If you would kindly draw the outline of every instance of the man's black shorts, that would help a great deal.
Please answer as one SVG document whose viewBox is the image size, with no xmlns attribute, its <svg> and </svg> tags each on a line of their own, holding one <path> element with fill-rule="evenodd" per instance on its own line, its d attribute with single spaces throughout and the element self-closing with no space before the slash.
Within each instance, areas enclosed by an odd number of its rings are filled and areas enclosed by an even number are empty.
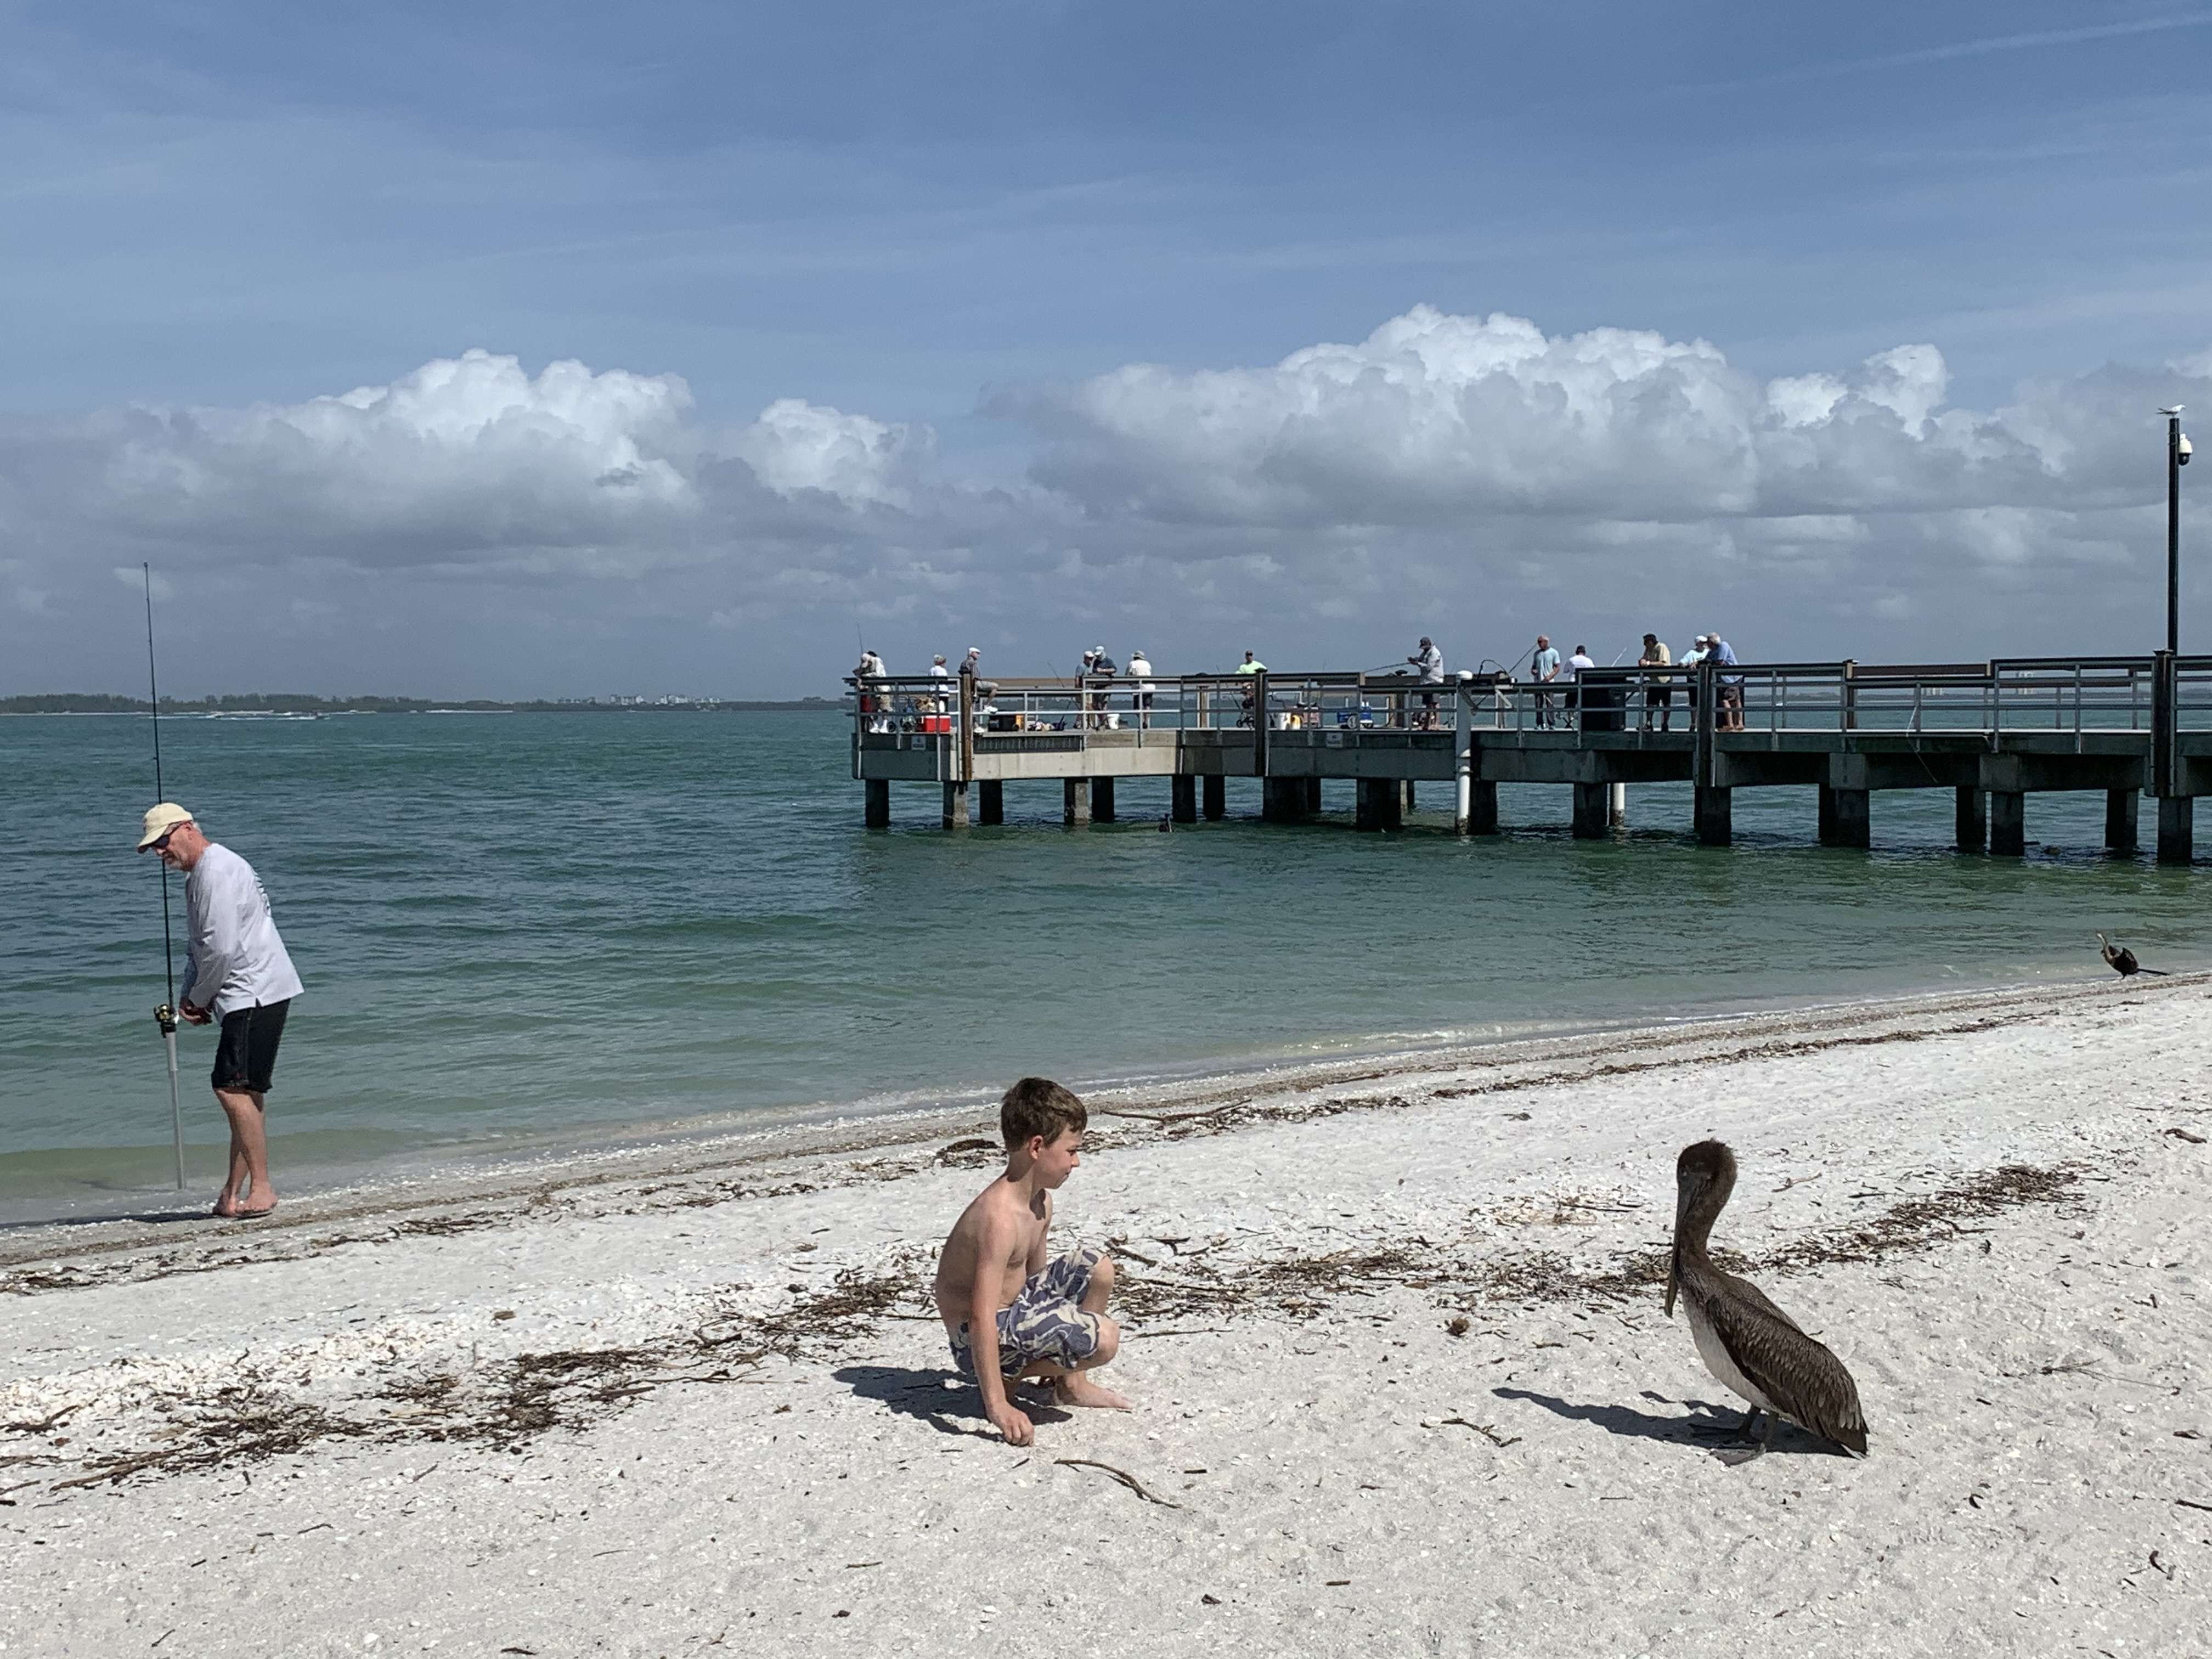
<svg viewBox="0 0 2212 1659">
<path fill-rule="evenodd" d="M 222 1018 L 211 1083 L 216 1090 L 264 1093 L 271 1088 L 274 1066 L 289 1008 L 289 1000 L 264 1006 L 235 1010 Z"/>
</svg>

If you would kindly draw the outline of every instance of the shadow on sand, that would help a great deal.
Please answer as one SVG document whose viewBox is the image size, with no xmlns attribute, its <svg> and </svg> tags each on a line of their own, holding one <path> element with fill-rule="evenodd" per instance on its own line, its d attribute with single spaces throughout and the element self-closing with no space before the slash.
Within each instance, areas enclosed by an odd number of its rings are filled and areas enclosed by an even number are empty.
<svg viewBox="0 0 2212 1659">
<path fill-rule="evenodd" d="M 182 1204 L 182 1207 L 155 1211 L 123 1212 L 82 1215 L 20 1218 L 0 1222 L 0 1238 L 43 1231 L 66 1234 L 70 1230 L 126 1224 L 165 1226 L 195 1222 L 222 1224 L 233 1218 L 214 1217 L 210 1213 L 209 1200 L 202 1197 Z M 252 1218 L 262 1221 L 270 1218 Z"/>
<path fill-rule="evenodd" d="M 1737 1462 L 1753 1443 L 1737 1437 L 1742 1412 L 1700 1400 L 1679 1402 L 1695 1415 L 1662 1417 L 1619 1404 L 1577 1404 L 1527 1389 L 1500 1387 L 1491 1391 L 1500 1399 L 1535 1404 L 1565 1419 L 1593 1425 L 1615 1435 L 1704 1447 L 1725 1462 Z M 1813 1453 L 1831 1451 L 1827 1442 L 1785 1421 L 1777 1421 L 1772 1448 L 1776 1452 Z M 1642 1397 L 1663 1404 L 1676 1403 L 1646 1390 Z"/>
<path fill-rule="evenodd" d="M 875 1364 L 859 1364 L 842 1368 L 831 1373 L 834 1379 L 848 1386 L 857 1397 L 882 1403 L 898 1413 L 917 1419 L 943 1434 L 997 1440 L 997 1432 L 982 1415 L 981 1395 L 973 1381 L 950 1369 L 918 1369 Z M 1069 1421 L 1069 1413 L 1050 1403 L 1049 1389 L 1032 1383 L 1018 1383 L 1010 1390 L 1014 1403 L 1037 1425 Z"/>
</svg>

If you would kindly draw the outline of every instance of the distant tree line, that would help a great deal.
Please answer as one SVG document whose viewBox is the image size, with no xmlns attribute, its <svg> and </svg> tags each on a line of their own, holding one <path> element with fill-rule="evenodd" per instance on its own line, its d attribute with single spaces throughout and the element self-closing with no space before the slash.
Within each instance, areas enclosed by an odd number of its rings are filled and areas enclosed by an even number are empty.
<svg viewBox="0 0 2212 1659">
<path fill-rule="evenodd" d="M 507 702 L 482 699 L 445 700 L 383 696 L 325 697 L 297 693 L 256 692 L 185 700 L 163 696 L 161 705 L 163 714 L 202 714 L 211 713 L 417 713 L 435 709 L 492 712 L 631 713 L 644 709 L 692 711 L 836 708 L 838 700 L 817 697 L 786 702 L 706 699 L 676 702 L 574 700 Z M 148 700 L 110 694 L 46 693 L 0 697 L 0 714 L 145 714 L 151 710 Z"/>
</svg>

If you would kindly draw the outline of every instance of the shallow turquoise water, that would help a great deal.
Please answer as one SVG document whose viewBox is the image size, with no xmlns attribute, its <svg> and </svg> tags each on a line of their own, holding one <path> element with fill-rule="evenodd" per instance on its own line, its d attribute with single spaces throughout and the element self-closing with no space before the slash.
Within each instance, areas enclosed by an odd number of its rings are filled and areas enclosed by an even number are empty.
<svg viewBox="0 0 2212 1659">
<path fill-rule="evenodd" d="M 324 1179 L 489 1142 L 510 1148 L 810 1107 L 879 1108 L 994 1092 L 1027 1071 L 1088 1081 L 1897 989 L 2101 975 L 2090 930 L 2121 931 L 2148 962 L 2196 966 L 2203 874 L 2100 857 L 2101 797 L 2031 798 L 2032 855 L 2012 862 L 1952 854 L 1948 791 L 1878 795 L 1872 854 L 1815 848 L 1811 790 L 1738 791 L 1733 849 L 1692 846 L 1686 786 L 1632 790 L 1632 832 L 1612 842 L 1572 842 L 1565 788 L 1505 787 L 1504 837 L 1462 842 L 1433 810 L 1389 837 L 1350 830 L 1350 785 L 1329 785 L 1329 820 L 1296 828 L 1259 823 L 1256 783 L 1231 783 L 1229 821 L 1160 836 L 1165 782 L 1121 785 L 1122 824 L 1063 831 L 1056 785 L 1008 789 L 1008 827 L 944 836 L 933 788 L 894 789 L 894 830 L 865 832 L 842 718 L 829 714 L 650 714 L 165 721 L 168 792 L 258 868 L 308 990 L 288 1030 L 271 1111 L 281 1168 Z M 143 719 L 0 719 L 0 830 L 12 854 L 0 914 L 0 1198 L 11 1215 L 161 1187 L 168 1176 L 167 1078 L 149 1009 L 162 995 L 160 884 L 131 848 L 152 786 Z M 182 1059 L 194 1170 L 213 1181 L 222 1122 L 204 1085 L 212 1037 L 187 1030 Z"/>
</svg>

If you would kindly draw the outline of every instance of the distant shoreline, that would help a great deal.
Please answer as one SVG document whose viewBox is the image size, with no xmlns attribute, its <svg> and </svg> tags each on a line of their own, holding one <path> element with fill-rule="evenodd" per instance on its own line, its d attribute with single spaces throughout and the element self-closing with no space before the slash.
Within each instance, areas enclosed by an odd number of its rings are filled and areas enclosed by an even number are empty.
<svg viewBox="0 0 2212 1659">
<path fill-rule="evenodd" d="M 643 713 L 835 712 L 844 707 L 839 699 L 814 697 L 787 701 L 709 699 L 666 702 L 651 702 L 441 700 L 388 698 L 321 699 L 290 695 L 260 697 L 232 697 L 198 702 L 163 700 L 160 712 L 166 717 L 211 716 L 257 717 L 477 713 L 631 714 Z M 143 700 L 54 693 L 0 698 L 0 716 L 148 716 L 152 708 Z"/>
</svg>

